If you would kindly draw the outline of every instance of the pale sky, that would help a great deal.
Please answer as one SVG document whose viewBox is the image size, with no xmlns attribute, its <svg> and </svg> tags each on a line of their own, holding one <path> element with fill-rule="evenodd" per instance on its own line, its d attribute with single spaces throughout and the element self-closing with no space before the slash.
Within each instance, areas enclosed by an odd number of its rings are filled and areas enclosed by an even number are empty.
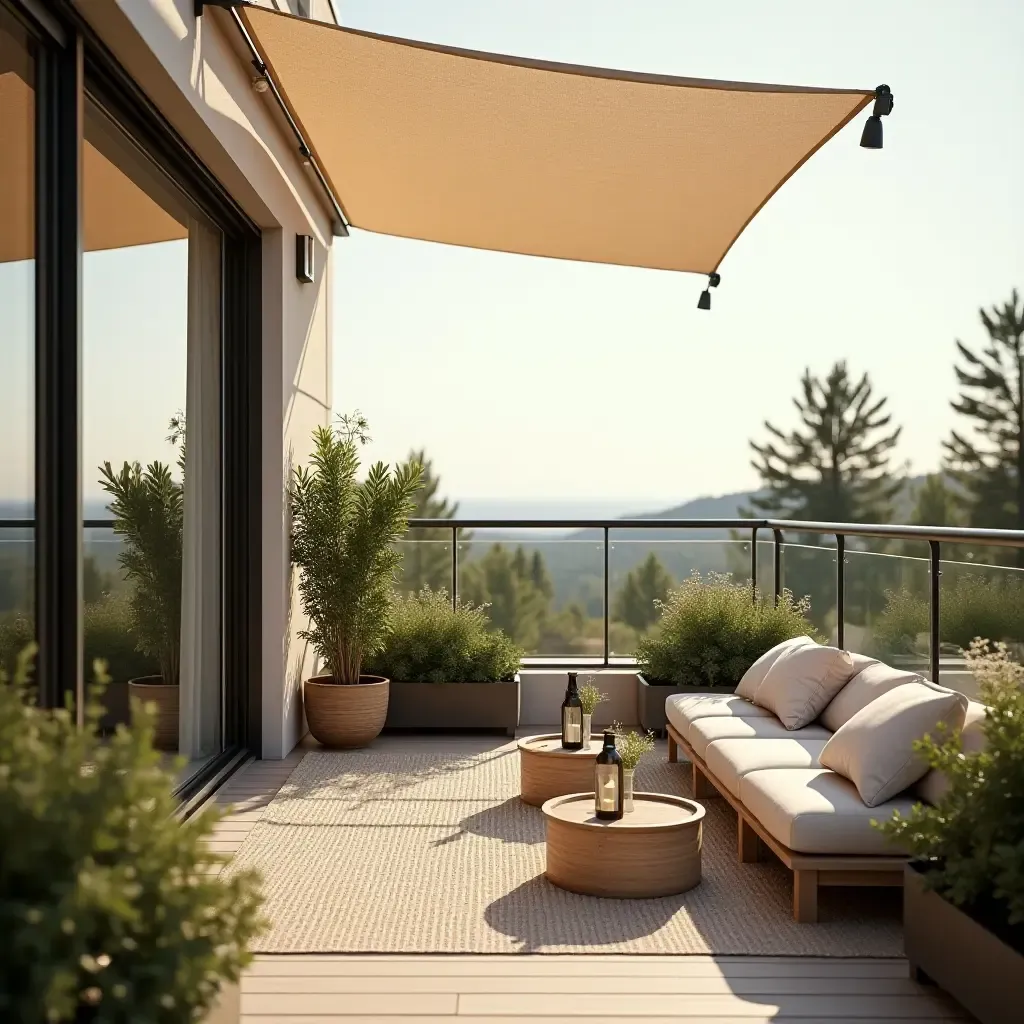
<svg viewBox="0 0 1024 1024">
<path fill-rule="evenodd" d="M 898 455 L 918 472 L 936 469 L 952 415 L 954 338 L 977 344 L 984 338 L 976 309 L 1006 300 L 1013 285 L 1024 288 L 1024 138 L 1019 128 L 1024 101 L 1024 4 L 1010 0 L 897 0 L 875 7 L 852 3 L 662 0 L 340 0 L 340 16 L 347 25 L 459 46 L 592 65 L 699 77 L 860 88 L 888 82 L 896 97 L 881 153 L 859 149 L 860 116 L 791 179 L 749 226 L 724 261 L 711 313 L 695 309 L 704 277 L 488 253 L 355 232 L 335 244 L 334 401 L 339 411 L 361 408 L 372 424 L 370 456 L 393 461 L 422 445 L 434 459 L 448 495 L 462 499 L 639 501 L 637 509 L 755 486 L 748 440 L 763 437 L 762 420 L 791 425 L 791 399 L 805 365 L 822 374 L 840 357 L 871 376 L 905 430 Z M 85 257 L 85 491 L 97 460 L 174 456 L 163 442 L 167 418 L 184 405 L 185 245 L 166 244 Z M 0 421 L 6 456 L 0 463 L 0 497 L 20 497 L 32 490 L 28 455 L 31 281 L 24 264 L 0 266 Z"/>
<path fill-rule="evenodd" d="M 725 259 L 711 313 L 695 309 L 704 277 L 481 252 L 357 233 L 336 243 L 335 406 L 366 412 L 374 435 L 373 456 L 393 460 L 420 444 L 434 457 L 448 494 L 464 498 L 660 497 L 669 502 L 756 485 L 748 444 L 766 418 L 788 427 L 799 376 L 807 365 L 823 375 L 839 357 L 870 375 L 904 430 L 899 456 L 919 472 L 935 469 L 952 423 L 954 337 L 980 342 L 977 308 L 1005 300 L 1014 284 L 1024 289 L 1024 136 L 1019 129 L 1024 100 L 1024 4 L 1007 0 L 895 0 L 875 7 L 852 3 L 664 0 L 340 0 L 340 18 L 350 26 L 452 45 L 576 63 L 699 77 L 856 88 L 890 84 L 896 101 L 880 153 L 859 149 L 860 116 L 795 175 L 756 218 Z"/>
</svg>

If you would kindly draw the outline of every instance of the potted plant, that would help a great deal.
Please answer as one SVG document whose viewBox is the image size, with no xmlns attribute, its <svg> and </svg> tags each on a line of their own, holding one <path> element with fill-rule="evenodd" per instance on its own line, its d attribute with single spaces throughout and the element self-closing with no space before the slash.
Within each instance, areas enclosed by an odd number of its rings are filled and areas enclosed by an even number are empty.
<svg viewBox="0 0 1024 1024">
<path fill-rule="evenodd" d="M 977 641 L 966 655 L 972 672 L 979 678 L 982 698 L 988 706 L 982 728 L 984 743 L 965 750 L 961 736 L 939 742 L 929 736 L 915 746 L 931 767 L 945 773 L 945 793 L 934 806 L 919 803 L 910 814 L 880 824 L 882 830 L 916 858 L 906 867 L 904 887 L 904 943 L 907 958 L 916 977 L 930 979 L 952 995 L 983 1024 L 1000 1024 L 1020 1019 L 1021 980 L 1024 973 L 1024 784 L 1024 669 L 1009 660 L 1005 645 Z"/>
<path fill-rule="evenodd" d="M 171 468 L 157 460 L 144 468 L 138 462 L 126 463 L 116 474 L 108 461 L 100 467 L 100 484 L 112 497 L 108 509 L 114 517 L 113 530 L 124 538 L 119 560 L 125 579 L 134 585 L 129 601 L 129 622 L 139 652 L 155 661 L 159 672 L 128 680 L 128 695 L 156 705 L 155 744 L 161 750 L 176 750 L 178 745 L 181 610 L 182 596 L 182 545 L 184 514 L 183 483 L 172 478 Z M 177 417 L 171 420 L 169 441 L 179 447 L 178 466 L 183 476 L 185 455 L 184 419 Z"/>
<path fill-rule="evenodd" d="M 524 651 L 499 629 L 492 629 L 484 607 L 459 600 L 454 603 L 445 590 L 424 587 L 417 593 L 395 599 L 390 628 L 380 651 L 371 660 L 373 671 L 392 680 L 386 723 L 388 728 L 481 729 L 502 729 L 512 737 L 519 722 L 520 698 L 519 667 Z"/>
<path fill-rule="evenodd" d="M 392 471 L 382 462 L 374 463 L 363 482 L 356 479 L 360 463 L 358 445 L 367 441 L 365 419 L 358 415 L 342 417 L 337 428 L 319 427 L 314 432 L 310 466 L 295 468 L 289 493 L 292 561 L 300 570 L 299 595 L 310 626 L 298 634 L 311 644 L 327 673 L 305 680 L 304 705 L 309 731 L 322 744 L 333 747 L 359 747 L 374 740 L 385 724 L 389 692 L 389 678 L 363 672 L 363 664 L 379 652 L 389 631 L 397 572 L 402 559 L 394 544 L 404 534 L 421 474 L 419 464 L 407 463 Z"/>
<path fill-rule="evenodd" d="M 639 733 L 633 730 L 626 732 L 620 723 L 614 723 L 613 728 L 616 738 L 615 745 L 623 764 L 623 792 L 625 813 L 631 813 L 634 808 L 634 773 L 643 756 L 654 749 L 654 735 L 650 732 Z"/>
<path fill-rule="evenodd" d="M 597 688 L 594 682 L 595 676 L 590 676 L 585 684 L 578 690 L 583 716 L 583 724 L 582 733 L 585 743 L 588 743 L 591 735 L 593 714 L 599 704 L 607 700 L 608 696 Z"/>
<path fill-rule="evenodd" d="M 79 728 L 68 710 L 42 711 L 33 706 L 28 652 L 23 653 L 13 682 L 0 670 L 0 827 L 11 840 L 0 844 L 0 924 L 4 953 L 0 960 L 0 1020 L 30 1024 L 86 1024 L 90 1022 L 172 1024 L 187 1020 L 219 1022 L 237 997 L 237 980 L 251 958 L 247 946 L 263 929 L 257 876 L 251 872 L 214 875 L 209 869 L 228 860 L 208 847 L 218 812 L 208 808 L 181 821 L 173 792 L 174 770 L 161 767 L 161 756 L 153 747 L 154 708 L 135 701 L 133 728 L 119 727 L 113 737 L 100 738 L 96 727 L 101 714 L 102 681 L 90 687 L 85 728 Z"/>
<path fill-rule="evenodd" d="M 686 692 L 711 693 L 734 690 L 744 672 L 766 651 L 790 637 L 816 634 L 806 617 L 810 599 L 795 600 L 791 592 L 783 590 L 777 604 L 765 599 L 747 583 L 736 582 L 729 574 L 711 573 L 705 576 L 695 570 L 666 600 L 657 602 L 660 618 L 652 633 L 640 639 L 636 652 L 638 667 L 638 720 L 645 729 L 660 733 L 666 729 L 665 700 L 670 694 Z"/>
</svg>

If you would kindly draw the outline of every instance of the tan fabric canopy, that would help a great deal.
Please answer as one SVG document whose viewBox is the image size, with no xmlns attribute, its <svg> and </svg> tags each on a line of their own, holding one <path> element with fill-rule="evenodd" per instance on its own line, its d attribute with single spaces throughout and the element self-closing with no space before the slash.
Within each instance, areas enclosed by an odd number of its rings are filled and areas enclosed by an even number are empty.
<svg viewBox="0 0 1024 1024">
<path fill-rule="evenodd" d="M 872 99 L 874 90 L 835 90 L 694 80 L 563 65 L 459 50 L 354 31 L 257 8 L 245 8 L 243 17 L 352 225 L 376 232 L 509 252 L 682 271 L 711 273 L 758 210 L 801 164 Z"/>
<path fill-rule="evenodd" d="M 188 229 L 167 212 L 87 139 L 83 146 L 83 229 L 85 251 L 93 251 L 188 238 Z M 34 254 L 34 181 L 35 167 L 33 155 L 34 97 L 29 85 L 15 72 L 0 73 L 0 263 L 31 259 Z"/>
</svg>

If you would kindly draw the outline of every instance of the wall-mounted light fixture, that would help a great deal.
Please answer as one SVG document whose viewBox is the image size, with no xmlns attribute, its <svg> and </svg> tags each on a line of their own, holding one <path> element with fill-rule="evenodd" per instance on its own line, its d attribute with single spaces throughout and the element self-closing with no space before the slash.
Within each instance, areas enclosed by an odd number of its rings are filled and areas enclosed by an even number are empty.
<svg viewBox="0 0 1024 1024">
<path fill-rule="evenodd" d="M 314 240 L 312 236 L 296 234 L 296 276 L 299 281 L 305 283 L 314 283 Z"/>
</svg>

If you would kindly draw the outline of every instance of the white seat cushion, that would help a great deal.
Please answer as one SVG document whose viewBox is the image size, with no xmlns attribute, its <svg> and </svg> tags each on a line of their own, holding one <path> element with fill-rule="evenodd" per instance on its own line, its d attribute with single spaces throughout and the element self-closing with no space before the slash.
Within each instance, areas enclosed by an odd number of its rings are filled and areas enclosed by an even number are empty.
<svg viewBox="0 0 1024 1024">
<path fill-rule="evenodd" d="M 734 795 L 739 797 L 741 778 L 750 772 L 775 768 L 820 768 L 818 756 L 826 743 L 827 739 L 807 739 L 792 734 L 784 739 L 723 739 L 712 742 L 707 747 L 705 761 L 710 772 Z"/>
<path fill-rule="evenodd" d="M 870 822 L 888 820 L 895 809 L 908 815 L 916 802 L 903 796 L 871 808 L 864 804 L 852 782 L 827 769 L 801 768 L 753 771 L 743 776 L 740 785 L 740 797 L 745 807 L 775 839 L 793 851 L 807 854 L 898 855 L 902 853 Z"/>
<path fill-rule="evenodd" d="M 782 739 L 789 737 L 827 740 L 831 734 L 821 726 L 811 725 L 796 731 L 787 730 L 783 724 L 773 716 L 764 718 L 714 717 L 697 719 L 691 723 L 687 740 L 697 755 L 704 760 L 708 744 L 716 740 L 731 738 Z"/>
<path fill-rule="evenodd" d="M 688 740 L 688 732 L 691 722 L 699 718 L 710 717 L 722 717 L 763 718 L 770 717 L 770 712 L 732 693 L 717 694 L 682 693 L 670 695 L 666 700 L 666 718 L 680 736 Z"/>
</svg>

